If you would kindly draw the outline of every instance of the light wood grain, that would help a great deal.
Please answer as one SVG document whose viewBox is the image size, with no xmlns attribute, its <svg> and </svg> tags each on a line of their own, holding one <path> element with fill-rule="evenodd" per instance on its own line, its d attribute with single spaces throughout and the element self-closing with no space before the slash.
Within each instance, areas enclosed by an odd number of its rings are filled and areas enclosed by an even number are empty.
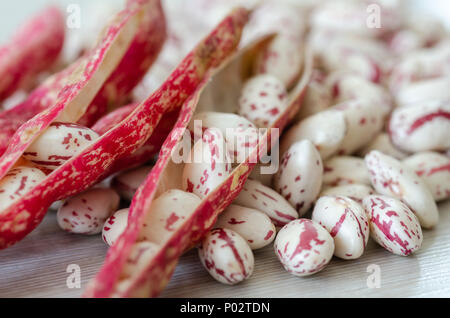
<svg viewBox="0 0 450 318">
<path fill-rule="evenodd" d="M 363 257 L 355 261 L 344 261 L 335 259 L 319 274 L 305 278 L 297 278 L 284 271 L 275 256 L 271 246 L 255 252 L 256 265 L 254 274 L 248 281 L 236 286 L 226 286 L 215 282 L 205 271 L 198 261 L 196 251 L 192 251 L 182 257 L 172 280 L 161 297 L 225 297 L 229 298 L 248 297 L 450 297 L 450 201 L 440 205 L 441 220 L 436 229 L 424 233 L 424 243 L 422 249 L 411 257 L 401 257 L 393 255 L 381 248 L 371 241 Z M 43 223 L 26 239 L 9 249 L 0 252 L 0 297 L 79 297 L 87 283 L 95 274 L 100 267 L 108 249 L 99 236 L 87 237 L 66 234 L 57 227 L 54 212 L 48 214 Z M 82 289 L 69 289 L 66 284 L 67 276 L 66 269 L 69 264 L 78 264 L 81 268 Z M 366 268 L 371 264 L 378 264 L 381 269 L 381 289 L 369 289 L 366 284 L 369 274 Z"/>
</svg>

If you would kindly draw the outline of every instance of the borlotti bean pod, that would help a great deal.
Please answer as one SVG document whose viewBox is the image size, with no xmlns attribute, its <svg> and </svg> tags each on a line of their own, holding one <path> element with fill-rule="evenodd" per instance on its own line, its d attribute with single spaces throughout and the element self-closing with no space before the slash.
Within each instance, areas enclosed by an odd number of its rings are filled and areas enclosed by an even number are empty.
<svg viewBox="0 0 450 318">
<path fill-rule="evenodd" d="M 16 32 L 10 42 L 0 48 L 0 102 L 11 96 L 14 92 L 20 89 L 28 89 L 28 87 L 33 85 L 39 73 L 50 69 L 58 59 L 63 47 L 65 36 L 64 14 L 59 8 L 51 6 L 43 10 L 33 17 Z"/>
<path fill-rule="evenodd" d="M 155 61 L 164 43 L 166 36 L 166 23 L 160 0 L 127 0 L 127 10 L 136 10 L 133 8 L 141 8 L 139 13 L 136 17 L 137 29 L 133 34 L 132 44 L 127 43 L 127 49 L 125 54 L 121 53 L 119 63 L 114 62 L 113 71 L 108 74 L 108 78 L 102 82 L 102 88 L 97 91 L 95 98 L 91 100 L 89 107 L 77 121 L 84 126 L 90 126 L 112 108 L 121 105 L 135 86 L 139 83 L 149 68 Z M 3 111 L 0 115 L 0 155 L 5 152 L 11 138 L 20 126 L 41 112 L 53 106 L 58 100 L 58 94 L 71 80 L 72 74 L 86 63 L 91 53 L 89 52 L 60 72 L 52 76 L 32 91 L 25 101 L 8 110 Z M 27 61 L 25 65 L 33 65 L 33 61 Z"/>
<path fill-rule="evenodd" d="M 277 142 L 278 134 L 273 128 L 278 128 L 280 133 L 295 116 L 301 106 L 307 84 L 312 72 L 312 59 L 307 56 L 301 79 L 289 92 L 284 109 L 278 113 L 273 114 L 271 124 L 263 128 L 269 128 L 260 135 L 256 143 L 249 147 L 249 151 L 243 160 L 237 163 L 233 162 L 233 170 L 227 164 L 228 160 L 218 161 L 228 156 L 222 149 L 225 143 L 213 127 L 211 133 L 204 132 L 203 137 L 197 141 L 191 150 L 196 148 L 199 142 L 203 142 L 203 153 L 209 153 L 212 160 L 199 163 L 189 161 L 175 162 L 173 155 L 178 155 L 186 140 L 185 136 L 194 135 L 187 127 L 197 115 L 206 112 L 219 112 L 232 114 L 237 112 L 241 93 L 246 83 L 254 76 L 252 64 L 255 59 L 272 40 L 274 36 L 267 36 L 247 46 L 234 56 L 226 66 L 218 70 L 213 76 L 211 81 L 205 81 L 183 106 L 177 122 L 162 148 L 157 162 L 146 180 L 138 190 L 131 204 L 127 226 L 124 232 L 110 249 L 103 267 L 84 293 L 84 297 L 155 297 L 163 290 L 169 281 L 180 256 L 189 248 L 198 244 L 213 226 L 218 216 L 238 196 L 257 161 Z M 208 188 L 204 184 L 213 185 L 206 174 L 203 178 L 195 173 L 202 164 L 208 165 L 204 171 L 209 171 L 211 176 L 221 181 L 216 186 Z M 178 205 L 185 200 L 194 202 L 187 207 L 182 208 Z M 186 175 L 197 177 L 190 179 Z M 159 198 L 156 193 L 163 193 Z M 196 202 L 191 196 L 197 197 Z"/>
<path fill-rule="evenodd" d="M 51 143 L 53 149 L 65 152 L 76 148 L 78 152 L 69 156 L 51 155 L 45 163 L 53 160 L 53 170 L 40 166 L 40 160 L 34 163 L 48 174 L 41 182 L 30 183 L 24 190 L 20 185 L 20 196 L 11 201 L 0 213 L 0 248 L 5 248 L 22 239 L 40 223 L 50 205 L 56 201 L 84 191 L 107 176 L 115 161 L 131 155 L 149 139 L 164 113 L 178 109 L 204 80 L 211 68 L 218 67 L 235 50 L 239 42 L 242 29 L 248 19 L 249 11 L 239 8 L 229 15 L 186 57 L 162 86 L 134 109 L 132 114 L 97 138 L 93 138 L 96 132 L 82 133 L 90 129 L 75 124 L 85 113 L 87 108 L 103 84 L 120 61 L 139 29 L 140 18 L 147 8 L 148 1 L 133 2 L 119 14 L 106 31 L 103 39 L 98 47 L 72 75 L 71 81 L 62 89 L 56 104 L 36 116 L 21 127 L 15 134 L 7 151 L 0 160 L 0 186 L 15 166 L 34 166 L 31 162 L 24 159 L 22 155 L 33 156 L 41 153 L 27 152 L 28 147 L 36 145 L 44 137 L 51 139 L 47 134 L 49 128 L 74 129 L 78 132 L 65 135 L 64 139 Z M 90 138 L 91 142 L 84 149 L 79 147 L 82 138 Z M 30 181 L 42 178 L 34 173 Z"/>
</svg>

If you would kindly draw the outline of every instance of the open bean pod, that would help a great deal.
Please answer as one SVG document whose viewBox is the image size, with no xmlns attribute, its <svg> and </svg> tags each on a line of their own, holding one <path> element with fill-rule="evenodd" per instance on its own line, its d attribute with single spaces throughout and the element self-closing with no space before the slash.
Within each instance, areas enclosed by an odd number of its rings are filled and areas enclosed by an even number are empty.
<svg viewBox="0 0 450 318">
<path fill-rule="evenodd" d="M 114 162 L 130 155 L 140 148 L 149 138 L 165 112 L 176 109 L 195 91 L 210 69 L 217 66 L 231 54 L 238 44 L 242 28 L 247 19 L 248 13 L 245 9 L 238 9 L 225 18 L 212 33 L 205 38 L 181 63 L 162 86 L 134 109 L 132 114 L 93 141 L 89 146 L 70 158 L 24 195 L 0 213 L 0 248 L 8 247 L 24 237 L 40 223 L 48 208 L 55 201 L 82 192 L 112 172 Z M 15 135 L 7 152 L 1 159 L 0 171 L 3 177 L 18 161 L 29 146 L 56 120 L 68 123 L 74 123 L 84 114 L 88 105 L 125 52 L 139 28 L 139 18 L 146 11 L 147 1 L 133 4 L 119 14 L 107 31 L 105 37 L 84 68 L 74 73 L 82 79 L 75 79 L 62 90 L 58 103 L 23 125 Z"/>
<path fill-rule="evenodd" d="M 112 107 L 121 105 L 128 96 L 131 91 L 139 82 L 156 59 L 164 43 L 166 32 L 165 18 L 161 6 L 160 0 L 127 0 L 127 6 L 130 10 L 136 7 L 142 8 L 142 14 L 136 17 L 139 28 L 134 32 L 132 42 L 126 44 L 127 49 L 125 54 L 118 55 L 120 62 L 114 62 L 113 71 L 109 72 L 107 80 L 98 81 L 102 84 L 101 89 L 96 91 L 96 97 L 90 100 L 90 105 L 81 117 L 75 120 L 85 126 L 91 126 Z M 90 63 L 92 51 L 88 53 L 58 73 L 53 75 L 31 92 L 25 101 L 7 110 L 0 113 L 0 155 L 5 152 L 11 138 L 18 129 L 22 125 L 39 113 L 51 107 L 58 101 L 59 95 L 63 88 L 70 83 L 74 73 Z M 27 65 L 34 64 L 28 60 Z"/>
<path fill-rule="evenodd" d="M 266 37 L 248 46 L 235 56 L 228 65 L 217 72 L 210 83 L 206 80 L 183 106 L 179 119 L 163 146 L 158 160 L 147 179 L 140 187 L 131 205 L 127 228 L 109 251 L 105 262 L 99 273 L 91 283 L 84 295 L 88 297 L 155 297 L 165 288 L 182 253 L 202 240 L 204 236 L 214 225 L 219 214 L 238 196 L 257 161 L 276 142 L 278 137 L 272 128 L 283 129 L 295 116 L 301 105 L 307 83 L 312 71 L 312 61 L 307 59 L 301 80 L 289 93 L 287 107 L 279 113 L 273 115 L 272 122 L 265 133 L 258 139 L 258 143 L 250 147 L 247 156 L 227 176 L 222 162 L 215 161 L 222 171 L 220 184 L 213 188 L 201 188 L 202 182 L 208 180 L 207 175 L 198 183 L 186 178 L 183 187 L 182 178 L 183 172 L 192 167 L 190 163 L 175 163 L 172 159 L 179 154 L 185 140 L 183 136 L 191 136 L 187 128 L 194 116 L 194 112 L 236 112 L 242 90 L 247 79 L 252 76 L 252 66 L 256 56 L 269 43 L 272 37 Z M 159 200 L 169 192 L 176 190 L 182 198 L 197 188 L 203 190 L 198 194 L 202 196 L 200 204 L 195 209 L 174 211 L 175 203 L 167 202 L 164 214 L 158 215 L 165 225 L 165 229 L 145 221 L 150 218 L 154 218 L 153 214 L 160 213 Z M 151 258 L 142 259 L 141 267 L 131 275 L 125 275 L 127 260 L 140 243 L 157 243 L 157 247 Z M 150 240 L 142 242 L 142 233 L 157 232 L 163 231 L 165 239 L 161 241 Z M 212 165 L 204 167 L 207 172 L 216 172 Z M 164 190 L 164 194 L 156 199 L 156 193 Z M 205 134 L 202 139 L 206 146 L 213 144 L 205 140 Z"/>
</svg>

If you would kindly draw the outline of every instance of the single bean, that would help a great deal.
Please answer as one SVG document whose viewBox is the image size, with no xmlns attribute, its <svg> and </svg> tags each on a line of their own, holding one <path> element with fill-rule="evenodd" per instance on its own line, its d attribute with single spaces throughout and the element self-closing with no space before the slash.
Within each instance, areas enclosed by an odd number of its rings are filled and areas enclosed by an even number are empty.
<svg viewBox="0 0 450 318">
<path fill-rule="evenodd" d="M 347 184 L 345 185 L 335 186 L 329 187 L 325 187 L 320 194 L 319 197 L 326 196 L 342 196 L 347 197 L 361 204 L 363 199 L 367 196 L 371 195 L 375 193 L 373 189 L 370 186 L 362 184 Z"/>
<path fill-rule="evenodd" d="M 433 152 L 424 152 L 422 153 L 418 153 L 403 160 L 403 163 L 415 172 L 425 183 L 428 187 L 436 201 L 441 201 L 450 198 L 450 158 L 441 154 Z"/>
<path fill-rule="evenodd" d="M 395 147 L 392 143 L 388 134 L 386 133 L 381 133 L 365 147 L 358 152 L 359 156 L 365 157 L 369 153 L 374 150 L 379 151 L 385 154 L 400 160 L 406 158 L 408 154 Z"/>
<path fill-rule="evenodd" d="M 413 106 L 398 108 L 392 113 L 389 125 L 390 138 L 395 146 L 406 152 L 441 151 L 445 151 L 450 148 L 450 102 L 444 102 L 434 101 L 423 104 L 418 104 Z"/>
<path fill-rule="evenodd" d="M 120 200 L 119 196 L 113 189 L 95 188 L 86 191 L 80 194 L 67 199 L 64 202 L 57 212 L 57 221 L 60 228 L 70 233 L 78 234 L 93 235 L 101 233 L 105 222 L 111 216 L 113 212 L 117 210 Z"/>
<path fill-rule="evenodd" d="M 50 125 L 27 149 L 24 153 L 24 157 L 40 167 L 52 170 L 56 169 L 74 156 L 81 152 L 94 142 L 99 136 L 97 133 L 90 129 L 77 124 L 69 123 L 61 123 L 57 122 Z"/>
<path fill-rule="evenodd" d="M 379 244 L 392 253 L 403 256 L 407 256 L 418 250 L 421 246 L 423 238 L 422 231 L 418 219 L 406 204 L 392 197 L 377 195 L 372 195 L 364 199 L 363 205 L 369 218 L 371 237 Z"/>
<path fill-rule="evenodd" d="M 251 276 L 254 266 L 254 257 L 252 251 L 246 241 L 238 234 L 232 230 L 219 228 L 211 231 L 207 234 L 198 250 L 200 260 L 205 268 L 214 279 L 224 284 L 233 285 L 240 283 Z"/>
<path fill-rule="evenodd" d="M 314 274 L 322 270 L 329 262 L 333 255 L 335 246 L 333 239 L 329 233 L 321 226 L 313 221 L 306 219 L 299 219 L 293 221 L 282 228 L 278 234 L 274 246 L 275 252 L 284 268 L 293 275 L 298 276 L 306 276 Z"/>
<path fill-rule="evenodd" d="M 190 155 L 190 162 L 186 163 L 183 172 L 182 180 L 183 188 L 188 192 L 193 193 L 202 198 L 206 197 L 210 193 L 219 185 L 231 174 L 232 168 L 227 152 L 224 138 L 221 132 L 217 129 L 208 129 L 204 134 L 203 138 L 195 143 Z"/>
<path fill-rule="evenodd" d="M 45 179 L 46 175 L 39 169 L 26 166 L 18 166 L 9 171 L 2 179 L 0 182 L 0 211 L 3 211 L 23 196 L 29 191 L 36 186 L 43 180 Z"/>
<path fill-rule="evenodd" d="M 287 92 L 283 83 L 275 77 L 267 74 L 256 76 L 247 81 L 243 87 L 239 101 L 239 115 L 243 116 L 260 128 L 268 128 L 286 108 L 288 104 L 287 99 Z"/>
<path fill-rule="evenodd" d="M 305 140 L 292 145 L 289 149 L 283 156 L 279 170 L 274 179 L 275 189 L 291 203 L 296 209 L 301 217 L 308 211 L 312 204 L 316 199 L 321 190 L 323 175 L 323 167 L 322 160 L 319 153 L 310 141 Z"/>
<path fill-rule="evenodd" d="M 334 255 L 342 259 L 358 259 L 363 253 L 367 244 L 369 236 L 369 224 L 368 219 L 364 210 L 357 202 L 347 197 L 341 196 L 324 196 L 317 201 L 314 208 L 312 216 L 312 220 L 321 225 L 328 231 L 333 238 L 335 247 Z"/>
</svg>

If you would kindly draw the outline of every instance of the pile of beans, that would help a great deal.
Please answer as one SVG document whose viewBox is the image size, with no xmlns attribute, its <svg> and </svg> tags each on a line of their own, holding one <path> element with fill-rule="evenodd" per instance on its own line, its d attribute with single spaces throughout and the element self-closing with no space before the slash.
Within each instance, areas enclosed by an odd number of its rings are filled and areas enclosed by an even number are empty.
<svg viewBox="0 0 450 318">
<path fill-rule="evenodd" d="M 279 35 L 255 58 L 252 77 L 242 87 L 236 113 L 203 112 L 195 115 L 188 129 L 196 141 L 182 170 L 173 172 L 174 178 L 163 180 L 145 221 L 136 246 L 151 254 L 152 248 L 147 241 L 163 244 L 168 229 L 196 209 L 204 198 L 216 188 L 230 175 L 237 161 L 257 144 L 257 129 L 269 127 L 288 104 L 288 91 L 299 81 L 306 46 L 314 53 L 315 67 L 301 110 L 285 134 L 281 136 L 278 156 L 280 164 L 278 171 L 271 175 L 261 173 L 262 164 L 257 165 L 238 197 L 220 216 L 214 226 L 198 247 L 200 261 L 213 278 L 224 284 L 236 284 L 250 277 L 255 266 L 253 251 L 273 244 L 275 254 L 287 272 L 297 276 L 311 275 L 323 270 L 334 256 L 348 261 L 362 256 L 370 237 L 386 250 L 405 257 L 420 249 L 423 239 L 422 229 L 433 229 L 439 218 L 436 202 L 450 199 L 450 96 L 446 84 L 450 82 L 450 40 L 438 21 L 422 17 L 420 29 L 407 17 L 400 1 L 382 2 L 382 28 L 370 28 L 366 25 L 368 1 L 338 1 L 319 2 L 311 7 L 302 7 L 300 16 L 292 13 L 300 10 L 282 2 L 261 7 L 255 17 L 276 24 Z M 145 166 L 116 175 L 109 187 L 92 189 L 63 201 L 57 212 L 58 225 L 67 232 L 90 235 L 102 233 L 103 241 L 112 246 L 127 226 L 128 208 L 117 211 L 120 199 L 130 201 L 152 167 Z M 98 135 L 89 129 L 72 124 L 57 123 L 53 125 L 31 145 L 23 158 L 44 170 L 52 170 L 89 145 Z M 13 170 L 0 183 L 0 203 L 13 202 L 18 191 L 23 191 L 46 176 L 41 170 L 26 165 Z M 129 263 L 123 271 L 131 274 L 140 263 Z M 194 123 L 199 120 L 207 130 L 198 135 Z M 226 129 L 233 129 L 232 143 Z M 194 160 L 198 154 L 210 160 Z"/>
</svg>

